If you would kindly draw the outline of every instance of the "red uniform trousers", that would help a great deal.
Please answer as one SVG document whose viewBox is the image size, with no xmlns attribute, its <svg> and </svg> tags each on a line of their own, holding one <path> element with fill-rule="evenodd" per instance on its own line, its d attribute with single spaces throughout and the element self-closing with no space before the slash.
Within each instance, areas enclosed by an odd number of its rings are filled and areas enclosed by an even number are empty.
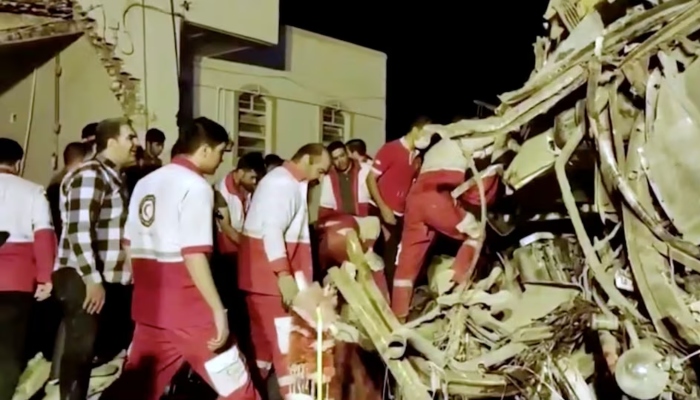
<svg viewBox="0 0 700 400">
<path fill-rule="evenodd" d="M 159 400 L 175 375 L 186 361 L 192 369 L 211 385 L 209 376 L 203 364 L 217 355 L 207 348 L 207 342 L 217 334 L 214 326 L 185 328 L 163 328 L 137 323 L 123 374 L 100 398 L 107 400 Z M 230 395 L 217 399 L 240 400 L 260 400 L 249 375 L 244 384 Z"/>
<path fill-rule="evenodd" d="M 393 287 L 392 298 L 392 309 L 398 318 L 405 318 L 408 314 L 413 293 L 413 286 L 420 272 L 427 253 L 434 241 L 438 232 L 451 238 L 464 241 L 455 258 L 453 266 L 455 271 L 454 280 L 459 283 L 463 281 L 470 275 L 472 267 L 479 251 L 478 240 L 468 240 L 467 236 L 457 230 L 456 226 L 465 218 L 467 212 L 457 205 L 449 192 L 428 191 L 412 190 L 407 197 L 406 210 Z"/>
<path fill-rule="evenodd" d="M 340 266 L 344 261 L 348 261 L 346 235 L 341 232 L 346 229 L 353 229 L 359 235 L 359 228 L 356 220 L 354 216 L 345 214 L 337 214 L 323 219 L 319 224 L 320 227 L 319 232 L 320 239 L 319 250 L 319 255 L 321 267 L 325 270 L 333 266 Z M 376 284 L 388 302 L 389 300 L 389 291 L 384 270 L 372 272 L 373 278 Z M 364 252 L 374 247 L 375 240 L 364 240 L 362 244 Z"/>
<path fill-rule="evenodd" d="M 280 349 L 275 321 L 278 318 L 284 318 L 292 316 L 284 308 L 281 296 L 252 293 L 246 293 L 245 299 L 249 315 L 252 350 L 262 378 L 266 379 L 269 375 L 270 369 L 274 367 L 281 393 L 286 396 L 290 391 L 290 386 L 293 381 L 289 375 L 287 354 L 283 354 Z"/>
</svg>

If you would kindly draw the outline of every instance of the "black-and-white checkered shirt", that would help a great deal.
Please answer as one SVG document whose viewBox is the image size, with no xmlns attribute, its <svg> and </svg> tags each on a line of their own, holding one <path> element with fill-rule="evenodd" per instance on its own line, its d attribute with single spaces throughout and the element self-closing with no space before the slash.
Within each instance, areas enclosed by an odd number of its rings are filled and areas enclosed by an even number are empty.
<svg viewBox="0 0 700 400">
<path fill-rule="evenodd" d="M 117 166 L 107 159 L 98 155 L 94 159 L 86 161 L 63 178 L 61 185 L 60 208 L 63 224 L 55 269 L 66 268 L 75 268 L 86 283 L 103 282 L 129 284 L 131 280 L 131 271 L 127 264 L 126 255 L 121 244 L 127 213 L 127 196 Z"/>
</svg>

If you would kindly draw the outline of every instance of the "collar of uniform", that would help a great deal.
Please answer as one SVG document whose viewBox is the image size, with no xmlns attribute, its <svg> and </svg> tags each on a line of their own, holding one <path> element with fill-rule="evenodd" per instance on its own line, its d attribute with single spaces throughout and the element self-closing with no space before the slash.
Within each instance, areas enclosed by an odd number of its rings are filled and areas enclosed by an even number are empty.
<svg viewBox="0 0 700 400">
<path fill-rule="evenodd" d="M 200 169 L 192 162 L 186 158 L 182 156 L 176 156 L 172 161 L 173 164 L 179 165 L 188 169 L 200 175 L 202 175 L 202 173 Z"/>
<path fill-rule="evenodd" d="M 282 166 L 287 169 L 297 181 L 302 181 L 306 180 L 305 173 L 297 166 L 293 163 L 289 161 L 285 161 Z"/>
</svg>

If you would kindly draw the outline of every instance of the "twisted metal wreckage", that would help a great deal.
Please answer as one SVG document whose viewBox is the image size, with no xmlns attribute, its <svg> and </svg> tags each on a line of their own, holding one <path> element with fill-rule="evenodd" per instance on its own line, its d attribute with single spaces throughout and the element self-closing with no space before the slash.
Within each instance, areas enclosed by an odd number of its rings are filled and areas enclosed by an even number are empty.
<svg viewBox="0 0 700 400">
<path fill-rule="evenodd" d="M 695 208 L 700 194 L 700 165 L 692 154 L 700 147 L 700 0 L 642 1 L 551 0 L 546 14 L 549 36 L 536 39 L 536 69 L 522 88 L 502 95 L 494 117 L 425 128 L 463 143 L 491 136 L 494 160 L 509 148 L 517 152 L 503 175 L 516 208 L 486 213 L 490 227 L 477 277 L 471 284 L 452 287 L 440 272 L 452 265 L 450 256 L 435 257 L 428 271 L 428 286 L 418 289 L 411 321 L 400 325 L 376 286 L 355 236 L 348 237 L 350 262 L 329 271 L 332 281 L 346 303 L 343 321 L 357 328 L 356 334 L 382 357 L 404 399 L 421 400 L 435 397 L 492 398 L 496 397 L 594 399 L 599 386 L 612 383 L 605 397 L 618 398 L 624 395 L 641 399 L 699 398 L 692 357 L 700 342 L 700 218 Z M 548 183 L 558 184 L 562 196 L 537 196 Z"/>
</svg>

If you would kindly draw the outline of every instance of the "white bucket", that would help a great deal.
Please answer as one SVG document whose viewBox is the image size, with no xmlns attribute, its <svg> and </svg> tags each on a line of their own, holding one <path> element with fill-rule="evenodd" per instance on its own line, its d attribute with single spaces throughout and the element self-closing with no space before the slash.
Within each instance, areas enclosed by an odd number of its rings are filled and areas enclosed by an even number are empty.
<svg viewBox="0 0 700 400">
<path fill-rule="evenodd" d="M 292 326 L 292 317 L 291 316 L 287 317 L 274 318 L 274 322 L 276 330 L 278 347 L 281 354 L 286 355 L 289 350 L 289 345 L 290 337 Z"/>
<path fill-rule="evenodd" d="M 314 400 L 314 399 L 311 395 L 300 393 L 291 393 L 284 396 L 285 400 Z"/>
</svg>

